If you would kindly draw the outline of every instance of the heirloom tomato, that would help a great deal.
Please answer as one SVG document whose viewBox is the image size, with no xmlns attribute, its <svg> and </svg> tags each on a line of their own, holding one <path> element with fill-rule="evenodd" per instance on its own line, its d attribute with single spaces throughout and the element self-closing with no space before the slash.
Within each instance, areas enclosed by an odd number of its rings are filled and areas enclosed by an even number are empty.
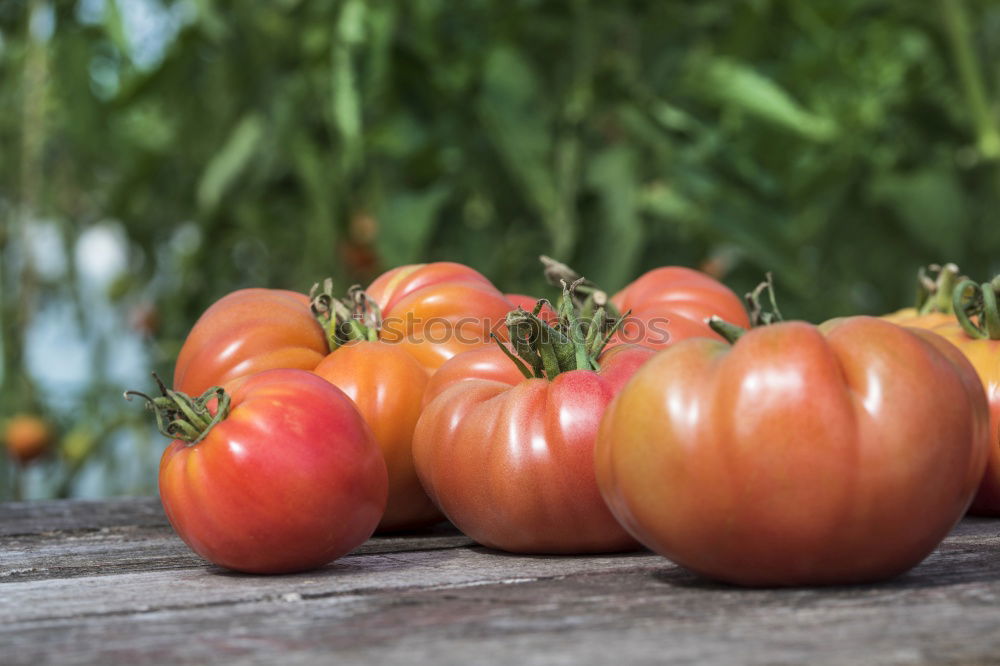
<svg viewBox="0 0 1000 666">
<path fill-rule="evenodd" d="M 611 316 L 627 315 L 619 330 L 609 342 L 609 346 L 627 343 L 633 343 L 657 349 L 667 347 L 679 341 L 692 337 L 721 338 L 704 322 L 714 315 L 740 326 L 749 326 L 748 315 L 739 297 L 719 281 L 697 270 L 675 266 L 661 267 L 649 271 L 609 298 L 605 292 L 587 281 L 579 283 L 580 276 L 568 267 L 547 257 L 542 257 L 547 279 L 554 284 L 574 284 L 573 299 L 584 311 L 604 306 Z"/>
<path fill-rule="evenodd" d="M 445 514 L 459 529 L 483 545 L 507 551 L 534 553 L 576 553 L 617 551 L 635 548 L 636 544 L 615 521 L 600 497 L 593 473 L 593 448 L 597 427 L 606 405 L 635 368 L 654 353 L 649 348 L 623 345 L 600 356 L 600 370 L 593 370 L 601 345 L 574 341 L 533 314 L 519 309 L 507 316 L 514 348 L 521 359 L 515 362 L 509 354 L 498 347 L 465 352 L 449 360 L 431 380 L 424 409 L 414 435 L 413 452 L 417 470 L 427 492 Z"/>
<path fill-rule="evenodd" d="M 153 398 L 137 393 L 148 401 L 164 434 L 174 439 L 162 456 L 159 474 L 160 495 L 167 517 L 179 536 L 199 555 L 225 568 L 252 573 L 284 573 L 317 568 L 353 550 L 372 534 L 386 506 L 387 480 L 385 464 L 369 428 L 350 399 L 337 387 L 311 373 L 292 369 L 275 369 L 234 380 L 222 388 L 212 388 L 196 399 L 164 388 L 162 397 Z"/>
<path fill-rule="evenodd" d="M 310 297 L 286 290 L 246 289 L 229 294 L 210 307 L 196 323 L 179 353 L 174 374 L 174 389 L 193 395 L 250 373 L 272 368 L 294 368 L 318 372 L 351 395 L 373 430 L 389 467 L 390 489 L 388 507 L 380 531 L 421 527 L 440 518 L 421 489 L 408 450 L 427 374 L 453 354 L 487 344 L 491 328 L 501 322 L 510 306 L 503 296 L 485 277 L 467 266 L 444 262 L 399 267 L 377 278 L 367 292 L 354 288 L 345 300 L 334 298 L 332 280 L 315 286 Z M 359 341 L 365 343 L 347 352 L 340 348 Z M 425 378 L 415 379 L 414 367 L 422 368 Z"/>
<path fill-rule="evenodd" d="M 606 412 L 596 444 L 596 474 L 602 493 L 614 515 L 644 545 L 699 574 L 738 584 L 759 586 L 861 583 L 892 577 L 916 565 L 943 539 L 965 511 L 982 476 L 988 448 L 988 415 L 983 392 L 972 366 L 955 347 L 937 335 L 865 316 L 830 321 L 819 327 L 800 322 L 777 323 L 748 331 L 733 344 L 711 339 L 690 339 L 663 351 L 638 370 Z"/>
<path fill-rule="evenodd" d="M 995 278 L 991 283 L 977 284 L 961 276 L 955 263 L 942 266 L 933 265 L 918 274 L 918 307 L 904 309 L 882 318 L 899 324 L 931 330 L 958 347 L 976 369 L 987 395 L 991 414 L 991 442 L 990 453 L 981 485 L 969 509 L 972 514 L 1000 516 L 1000 314 L 996 305 L 1000 292 L 1000 277 Z"/>
<path fill-rule="evenodd" d="M 411 529 L 440 521 L 443 517 L 424 492 L 414 468 L 411 449 L 413 433 L 428 380 L 426 371 L 417 361 L 399 346 L 379 341 L 358 340 L 342 345 L 331 353 L 315 368 L 314 372 L 343 390 L 355 403 L 372 430 L 385 459 L 389 477 L 389 495 L 385 514 L 379 524 L 379 531 Z"/>
</svg>

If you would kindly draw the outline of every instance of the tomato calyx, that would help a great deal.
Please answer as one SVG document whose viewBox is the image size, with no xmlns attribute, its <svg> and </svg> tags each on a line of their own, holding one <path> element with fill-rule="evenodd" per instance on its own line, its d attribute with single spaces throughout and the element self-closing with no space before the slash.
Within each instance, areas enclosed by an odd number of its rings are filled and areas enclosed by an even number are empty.
<svg viewBox="0 0 1000 666">
<path fill-rule="evenodd" d="M 991 281 L 979 284 L 970 279 L 963 279 L 952 291 L 952 303 L 955 315 L 964 331 L 973 339 L 983 339 L 1000 340 L 1000 274 Z"/>
<path fill-rule="evenodd" d="M 751 328 L 765 326 L 785 321 L 777 304 L 773 282 L 773 276 L 772 272 L 767 272 L 764 280 L 744 297 L 750 317 Z M 749 330 L 727 321 L 716 315 L 714 315 L 706 320 L 710 328 L 724 338 L 729 344 L 733 344 Z M 762 303 L 762 298 L 766 294 L 768 303 Z"/>
<path fill-rule="evenodd" d="M 350 341 L 377 341 L 381 326 L 381 311 L 378 305 L 370 299 L 360 285 L 350 286 L 346 297 L 339 298 L 334 294 L 333 281 L 330 277 L 321 282 L 314 284 L 310 291 L 310 307 L 314 316 L 324 332 L 331 352 Z"/>
<path fill-rule="evenodd" d="M 154 398 L 140 391 L 130 390 L 124 392 L 124 398 L 130 402 L 134 395 L 146 400 L 146 408 L 154 412 L 158 430 L 170 439 L 184 441 L 192 446 L 200 442 L 216 424 L 225 419 L 229 415 L 231 398 L 222 387 L 211 387 L 195 399 L 186 394 L 168 389 L 156 373 L 152 373 L 162 395 Z M 214 415 L 207 405 L 212 399 L 217 400 L 217 405 Z"/>
<path fill-rule="evenodd" d="M 916 309 L 919 316 L 933 313 L 954 314 L 955 310 L 953 294 L 958 283 L 967 280 L 960 273 L 958 266 L 952 262 L 943 265 L 931 264 L 918 270 Z"/>
<path fill-rule="evenodd" d="M 558 319 L 554 327 L 538 316 L 544 306 L 549 305 L 547 300 L 541 298 L 530 312 L 519 307 L 507 314 L 505 321 L 509 334 L 511 350 L 493 333 L 492 338 L 526 378 L 539 378 L 552 380 L 561 373 L 579 369 L 596 370 L 600 368 L 598 358 L 612 336 L 623 322 L 623 317 L 609 318 L 604 306 L 598 306 L 589 317 L 582 317 L 571 296 L 584 278 L 579 278 L 572 283 L 562 282 L 563 295 L 556 310 Z"/>
<path fill-rule="evenodd" d="M 569 300 L 576 309 L 577 315 L 583 319 L 591 319 L 598 309 L 603 309 L 609 325 L 621 318 L 621 314 L 611 302 L 607 292 L 594 283 L 586 279 L 569 266 L 542 254 L 539 258 L 544 267 L 543 272 L 548 283 L 557 287 L 570 286 L 568 293 L 564 290 L 560 303 L 564 300 Z"/>
</svg>

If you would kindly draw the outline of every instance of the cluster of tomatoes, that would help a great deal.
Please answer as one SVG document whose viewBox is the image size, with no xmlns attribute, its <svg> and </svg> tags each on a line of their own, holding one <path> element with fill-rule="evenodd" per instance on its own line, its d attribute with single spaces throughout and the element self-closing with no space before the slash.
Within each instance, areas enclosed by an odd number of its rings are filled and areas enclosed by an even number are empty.
<svg viewBox="0 0 1000 666">
<path fill-rule="evenodd" d="M 468 266 L 446 262 L 399 267 L 341 298 L 328 282 L 306 294 L 270 289 L 242 289 L 215 302 L 196 323 L 177 358 L 173 386 L 148 399 L 163 432 L 174 439 L 163 455 L 159 475 L 161 497 L 170 523 L 195 552 L 222 566 L 247 572 L 276 573 L 316 568 L 352 550 L 377 531 L 415 530 L 446 518 L 474 540 L 492 548 L 521 553 L 585 553 L 627 551 L 643 545 L 702 575 L 740 584 L 781 585 L 864 582 L 897 575 L 925 558 L 968 508 L 1000 514 L 1000 318 L 995 307 L 1000 285 L 958 282 L 953 266 L 921 279 L 927 291 L 921 307 L 883 318 L 849 317 L 819 325 L 781 321 L 769 284 L 748 295 L 749 313 L 735 293 L 704 273 L 681 267 L 656 268 L 611 297 L 561 264 L 543 258 L 549 279 L 563 288 L 554 304 L 503 292 Z"/>
</svg>

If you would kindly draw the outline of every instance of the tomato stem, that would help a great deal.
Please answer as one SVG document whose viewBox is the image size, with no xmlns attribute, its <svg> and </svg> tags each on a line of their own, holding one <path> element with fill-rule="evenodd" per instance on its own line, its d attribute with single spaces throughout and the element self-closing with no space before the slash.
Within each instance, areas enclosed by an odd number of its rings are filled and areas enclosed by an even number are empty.
<svg viewBox="0 0 1000 666">
<path fill-rule="evenodd" d="M 332 278 L 326 278 L 322 283 L 315 283 L 310 291 L 310 308 L 325 334 L 330 352 L 349 342 L 358 340 L 377 341 L 382 322 L 380 307 L 369 298 L 360 285 L 351 286 L 345 298 L 337 298 L 334 293 Z"/>
<path fill-rule="evenodd" d="M 211 387 L 197 398 L 192 398 L 186 394 L 168 389 L 154 371 L 153 377 L 163 395 L 154 398 L 142 392 L 133 390 L 124 392 L 125 399 L 130 401 L 134 395 L 146 400 L 146 407 L 154 412 L 158 429 L 163 434 L 172 439 L 185 441 L 193 446 L 202 440 L 214 426 L 229 415 L 231 398 L 221 387 Z M 218 401 L 214 415 L 207 405 L 213 398 Z"/>
<path fill-rule="evenodd" d="M 505 322 L 509 332 L 510 349 L 494 336 L 494 340 L 527 378 L 545 378 L 551 380 L 563 372 L 579 369 L 595 370 L 599 368 L 597 359 L 621 323 L 621 319 L 609 319 L 605 309 L 599 306 L 586 318 L 581 317 L 571 298 L 572 291 L 583 281 L 579 278 L 572 283 L 563 283 L 563 296 L 556 309 L 559 323 L 552 325 L 541 319 L 540 312 L 547 303 L 544 299 L 539 300 L 531 312 L 519 308 L 508 313 Z"/>
<path fill-rule="evenodd" d="M 735 344 L 748 330 L 724 320 L 716 315 L 712 315 L 706 321 L 710 328 L 721 336 L 731 344 Z"/>
<path fill-rule="evenodd" d="M 920 315 L 934 313 L 955 314 L 953 294 L 958 281 L 964 280 L 956 264 L 948 263 L 944 265 L 932 264 L 926 267 L 921 267 L 918 271 L 916 309 Z"/>
<path fill-rule="evenodd" d="M 745 295 L 745 300 L 747 304 L 750 316 L 751 327 L 767 325 L 784 321 L 777 304 L 773 284 L 773 275 L 770 271 L 765 276 L 765 280 L 760 283 L 750 292 Z M 771 310 L 766 310 L 761 301 L 761 296 L 765 292 L 768 297 L 768 304 Z"/>
<path fill-rule="evenodd" d="M 965 332 L 972 338 L 983 339 L 1000 340 L 1000 275 L 990 282 L 978 284 L 969 279 L 962 280 L 952 291 L 952 302 L 955 316 Z"/>
<path fill-rule="evenodd" d="M 612 321 L 621 317 L 620 313 L 610 301 L 607 292 L 592 282 L 584 278 L 576 271 L 567 265 L 542 254 L 539 258 L 543 266 L 544 275 L 549 284 L 558 287 L 565 285 L 570 285 L 570 291 L 568 296 L 564 293 L 563 300 L 569 299 L 576 308 L 578 316 L 585 320 L 589 320 L 596 310 L 603 308 L 607 319 Z"/>
</svg>

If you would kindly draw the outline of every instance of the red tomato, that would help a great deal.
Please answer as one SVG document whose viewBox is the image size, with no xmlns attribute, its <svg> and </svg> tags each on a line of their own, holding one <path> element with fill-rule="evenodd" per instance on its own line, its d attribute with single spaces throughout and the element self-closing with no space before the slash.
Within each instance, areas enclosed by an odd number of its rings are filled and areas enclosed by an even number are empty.
<svg viewBox="0 0 1000 666">
<path fill-rule="evenodd" d="M 194 443 L 174 439 L 162 456 L 159 475 L 160 494 L 166 514 L 177 533 L 197 554 L 221 566 L 250 573 L 284 573 L 318 568 L 356 548 L 372 534 L 384 510 L 387 490 L 386 468 L 370 431 L 350 399 L 336 387 L 312 373 L 281 368 L 238 379 L 224 388 L 231 397 L 228 415 L 213 425 Z M 213 399 L 201 419 L 206 421 L 219 408 Z"/>
<path fill-rule="evenodd" d="M 606 405 L 627 378 L 625 368 L 635 368 L 653 352 L 641 347 L 622 348 L 602 359 L 601 371 L 575 370 L 560 373 L 553 379 L 525 379 L 499 348 L 491 347 L 461 354 L 448 361 L 432 379 L 427 393 L 432 399 L 421 414 L 414 436 L 413 451 L 417 470 L 426 490 L 448 518 L 462 531 L 485 546 L 516 552 L 549 553 L 578 553 L 628 550 L 637 546 L 612 517 L 599 495 L 593 472 L 593 447 L 598 424 Z"/>
<path fill-rule="evenodd" d="M 672 266 L 654 269 L 646 273 L 613 296 L 610 302 L 622 313 L 631 312 L 610 344 L 633 343 L 659 349 L 692 337 L 709 337 L 721 339 L 704 321 L 714 315 L 744 328 L 750 324 L 746 311 L 739 297 L 721 283 L 705 274 L 690 268 Z"/>
<path fill-rule="evenodd" d="M 426 368 L 433 371 L 454 355 L 490 343 L 490 331 L 495 328 L 499 330 L 511 305 L 489 280 L 473 269 L 457 263 L 439 262 L 404 266 L 388 271 L 374 281 L 366 291 L 367 295 L 380 306 L 383 323 L 381 340 L 400 344 Z"/>
<path fill-rule="evenodd" d="M 389 480 L 389 494 L 386 511 L 379 525 L 381 531 L 416 528 L 440 521 L 443 517 L 424 492 L 415 470 L 411 451 L 414 427 L 420 414 L 422 400 L 428 380 L 427 373 L 419 363 L 399 346 L 377 341 L 358 341 L 342 346 L 327 356 L 313 371 L 343 390 L 355 403 L 371 429 L 385 458 Z"/>
<path fill-rule="evenodd" d="M 378 333 L 383 343 L 397 343 L 394 351 L 386 350 L 387 344 L 333 355 L 337 360 L 323 361 L 331 351 L 326 332 L 310 308 L 310 297 L 287 290 L 247 289 L 228 294 L 209 308 L 197 321 L 180 351 L 174 371 L 174 388 L 191 396 L 245 375 L 279 367 L 314 371 L 323 362 L 323 375 L 348 392 L 370 424 L 387 460 L 390 476 L 389 503 L 381 529 L 411 529 L 433 522 L 440 517 L 420 488 L 409 455 L 411 435 L 426 377 L 418 382 L 413 376 L 413 363 L 405 363 L 399 356 L 404 350 L 427 374 L 456 353 L 490 343 L 490 329 L 501 322 L 511 305 L 487 279 L 473 269 L 456 263 L 443 262 L 399 267 L 377 278 L 366 293 L 379 307 L 384 328 Z M 377 357 L 386 360 L 386 374 L 378 379 L 374 366 Z M 389 385 L 396 377 L 405 378 L 406 385 Z M 373 373 L 354 380 L 349 375 L 353 372 L 367 373 Z"/>
<path fill-rule="evenodd" d="M 906 329 L 873 318 L 857 317 L 831 321 L 818 328 L 796 321 L 750 330 L 732 346 L 709 338 L 686 341 L 658 354 L 638 371 L 607 410 L 596 445 L 596 472 L 600 488 L 613 513 L 641 543 L 702 575 L 744 585 L 792 585 L 858 583 L 892 577 L 914 566 L 930 553 L 965 511 L 981 477 L 988 449 L 988 417 L 985 398 L 973 368 L 955 347 L 926 330 Z"/>
<path fill-rule="evenodd" d="M 330 352 L 325 336 L 310 309 L 308 296 L 290 291 L 266 289 L 243 289 L 225 296 L 206 310 L 195 324 L 179 353 L 174 372 L 174 389 L 189 395 L 199 395 L 212 386 L 218 386 L 236 378 L 275 368 L 289 368 L 312 370 Z"/>
<path fill-rule="evenodd" d="M 8 420 L 4 428 L 3 437 L 8 453 L 16 460 L 22 464 L 30 462 L 41 456 L 49 447 L 53 439 L 53 431 L 49 424 L 40 417 L 30 414 L 16 414 Z"/>
</svg>

